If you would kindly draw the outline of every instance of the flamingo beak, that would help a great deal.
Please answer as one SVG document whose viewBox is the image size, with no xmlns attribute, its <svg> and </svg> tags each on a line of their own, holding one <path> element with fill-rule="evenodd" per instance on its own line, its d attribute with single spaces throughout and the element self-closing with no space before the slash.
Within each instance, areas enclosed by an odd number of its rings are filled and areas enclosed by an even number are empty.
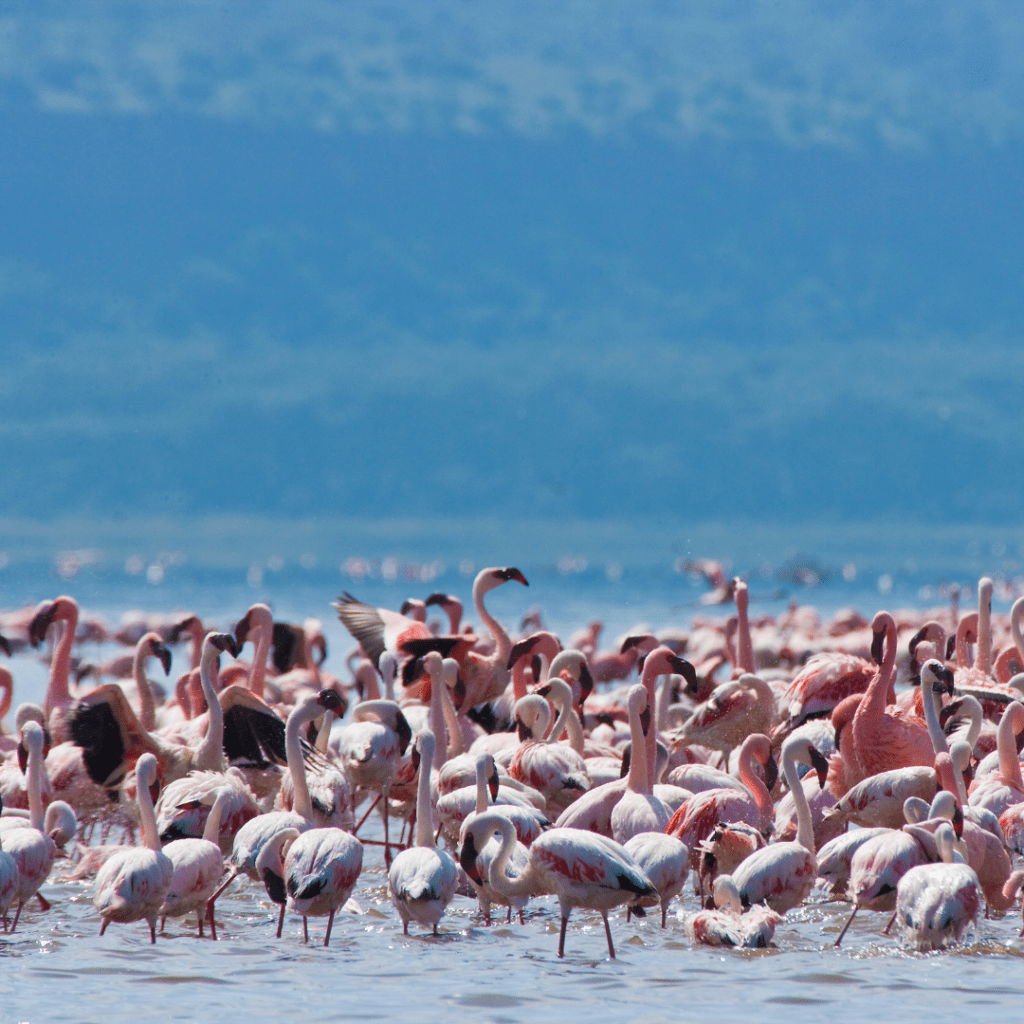
<svg viewBox="0 0 1024 1024">
<path fill-rule="evenodd" d="M 152 653 L 158 657 L 165 671 L 165 675 L 169 675 L 172 661 L 172 654 L 168 647 L 162 643 L 154 641 L 151 646 Z"/>
<path fill-rule="evenodd" d="M 55 602 L 51 602 L 40 609 L 31 621 L 29 628 L 29 639 L 32 647 L 37 647 L 43 642 L 47 631 L 53 620 L 53 613 L 55 606 Z"/>
<path fill-rule="evenodd" d="M 871 659 L 876 665 L 881 665 L 883 658 L 883 648 L 885 637 L 885 630 L 873 633 L 871 648 Z"/>
<path fill-rule="evenodd" d="M 395 730 L 399 740 L 399 749 L 400 755 L 404 755 L 412 738 L 412 730 L 404 714 L 399 710 L 396 715 Z"/>
<path fill-rule="evenodd" d="M 470 832 L 466 837 L 460 855 L 460 863 L 469 878 L 480 886 L 483 882 L 483 878 L 476 864 L 477 858 L 477 852 L 473 835 Z"/>
<path fill-rule="evenodd" d="M 251 625 L 247 614 L 243 619 L 238 622 L 234 630 L 234 638 L 238 649 L 241 650 L 247 639 Z"/>
<path fill-rule="evenodd" d="M 525 577 L 519 569 L 512 567 L 508 567 L 498 571 L 497 575 L 505 581 L 515 580 L 526 586 L 530 586 Z"/>
<path fill-rule="evenodd" d="M 829 767 L 829 762 L 816 748 L 810 747 L 810 754 L 812 765 L 816 772 L 819 780 L 819 788 L 823 789 L 826 783 Z"/>
<path fill-rule="evenodd" d="M 488 780 L 488 788 L 493 802 L 497 800 L 499 789 L 499 777 L 495 768 L 492 774 Z"/>
<path fill-rule="evenodd" d="M 594 686 L 594 681 L 586 662 L 582 662 L 580 666 L 580 673 L 579 678 L 580 690 L 579 709 L 582 714 L 583 705 L 588 697 L 593 692 Z"/>
<path fill-rule="evenodd" d="M 11 649 L 9 641 L 2 635 L 0 635 L 0 649 L 2 649 L 9 658 L 11 655 Z"/>
<path fill-rule="evenodd" d="M 771 792 L 778 780 L 778 765 L 773 753 L 769 757 L 764 767 L 765 781 L 766 788 Z"/>
<path fill-rule="evenodd" d="M 333 712 L 337 712 L 342 705 L 342 698 L 334 689 L 325 688 L 318 693 L 317 703 L 324 708 Z"/>
</svg>

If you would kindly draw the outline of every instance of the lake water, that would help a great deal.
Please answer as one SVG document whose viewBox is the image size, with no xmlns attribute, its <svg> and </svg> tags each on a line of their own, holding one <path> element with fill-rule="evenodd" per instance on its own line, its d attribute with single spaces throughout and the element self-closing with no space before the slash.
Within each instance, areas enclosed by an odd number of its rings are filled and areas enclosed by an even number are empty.
<svg viewBox="0 0 1024 1024">
<path fill-rule="evenodd" d="M 551 897 L 529 903 L 526 923 L 483 928 L 470 898 L 455 897 L 435 939 L 413 926 L 407 938 L 388 900 L 380 848 L 366 847 L 365 869 L 354 897 L 360 909 L 339 915 L 329 949 L 322 949 L 323 921 L 312 920 L 312 945 L 302 945 L 300 919 L 288 919 L 282 939 L 274 938 L 275 909 L 251 882 L 238 882 L 218 904 L 220 941 L 198 940 L 182 921 L 172 921 L 151 948 L 145 924 L 110 927 L 102 939 L 88 884 L 61 882 L 59 867 L 42 891 L 54 904 L 49 914 L 27 909 L 15 935 L 0 935 L 0 1021 L 74 1020 L 106 1022 L 141 1019 L 237 1021 L 255 1015 L 291 1020 L 502 1021 L 648 1021 L 778 1019 L 819 1022 L 833 1013 L 856 1021 L 884 1014 L 885 1018 L 1019 1020 L 1024 990 L 1020 913 L 980 922 L 969 943 L 954 952 L 923 955 L 902 953 L 895 939 L 880 935 L 887 915 L 862 912 L 838 951 L 831 947 L 848 906 L 824 902 L 825 895 L 787 916 L 768 952 L 734 952 L 691 948 L 675 916 L 663 932 L 654 916 L 626 923 L 624 911 L 611 918 L 618 959 L 608 959 L 600 916 L 576 911 L 571 918 L 565 960 L 557 959 L 557 906 Z M 396 607 L 404 597 L 445 589 L 469 603 L 470 566 L 436 565 L 397 561 L 392 565 L 348 563 L 350 574 L 292 564 L 239 568 L 169 567 L 160 579 L 110 570 L 59 578 L 49 570 L 8 568 L 3 601 L 10 608 L 65 592 L 78 595 L 87 610 L 115 623 L 129 608 L 194 609 L 211 622 L 228 628 L 254 599 L 269 597 L 279 618 L 322 617 L 330 645 L 326 669 L 341 674 L 350 642 L 328 604 L 343 588 L 370 602 Z M 596 617 L 607 621 L 607 639 L 641 621 L 656 627 L 687 623 L 695 613 L 725 615 L 728 609 L 699 609 L 704 586 L 665 566 L 640 566 L 611 558 L 518 563 L 532 583 L 528 591 L 511 583 L 490 595 L 489 607 L 510 624 L 536 604 L 549 624 L 566 636 Z M 753 612 L 781 610 L 791 598 L 816 604 L 824 614 L 852 603 L 868 616 L 879 607 L 941 604 L 949 582 L 971 583 L 976 563 L 997 557 L 967 536 L 957 558 L 934 558 L 861 560 L 852 579 L 842 576 L 850 552 L 836 547 L 791 569 L 821 571 L 821 586 L 801 587 L 779 570 L 753 573 Z M 42 697 L 46 669 L 30 651 L 12 659 L 18 700 Z M 115 648 L 84 647 L 83 658 L 103 658 Z M 983 570 L 1012 579 L 1005 560 Z M 689 890 L 681 904 L 686 913 L 698 909 Z M 1010 582 L 995 607 L 1008 608 Z"/>
</svg>

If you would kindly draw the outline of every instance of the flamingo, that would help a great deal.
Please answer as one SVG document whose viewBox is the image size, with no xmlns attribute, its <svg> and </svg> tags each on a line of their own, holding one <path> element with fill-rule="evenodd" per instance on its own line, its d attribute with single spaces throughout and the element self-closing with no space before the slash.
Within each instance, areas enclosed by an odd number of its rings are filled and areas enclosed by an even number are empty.
<svg viewBox="0 0 1024 1024">
<path fill-rule="evenodd" d="M 4 932 L 8 931 L 8 911 L 17 893 L 19 885 L 19 873 L 17 863 L 10 853 L 2 849 L 2 832 L 0 832 L 0 914 L 3 918 Z M 0 799 L 0 813 L 2 813 L 3 803 Z"/>
<path fill-rule="evenodd" d="M 523 910 L 529 899 L 529 894 L 524 893 L 509 895 L 500 888 L 492 885 L 490 881 L 490 866 L 501 853 L 501 831 L 497 829 L 476 853 L 476 871 L 469 878 L 475 892 L 487 927 L 491 922 L 490 906 L 495 902 L 508 907 L 508 921 L 515 909 L 521 924 L 524 923 Z M 517 839 L 511 845 L 511 851 L 508 856 L 508 868 L 514 878 L 525 872 L 529 862 L 529 851 L 527 846 Z M 468 815 L 460 832 L 460 843 L 465 843 L 466 837 L 473 829 L 477 819 L 486 813 L 499 813 L 493 810 L 488 812 L 486 806 Z M 502 817 L 507 817 L 503 810 Z"/>
<path fill-rule="evenodd" d="M 660 832 L 643 832 L 635 835 L 624 844 L 624 849 L 634 860 L 657 890 L 657 897 L 638 901 L 637 906 L 642 907 L 659 903 L 661 908 L 661 927 L 666 928 L 668 906 L 681 891 L 689 873 L 690 852 L 680 840 Z M 628 916 L 632 908 L 627 908 Z"/>
<path fill-rule="evenodd" d="M 896 893 L 896 907 L 894 917 L 905 943 L 919 950 L 943 948 L 952 942 L 958 941 L 965 928 L 976 921 L 980 905 L 980 884 L 977 875 L 954 850 L 954 829 L 949 823 L 942 823 L 933 836 L 943 863 L 918 865 L 909 869 L 899 880 Z"/>
<path fill-rule="evenodd" d="M 657 896 L 656 888 L 621 845 L 605 837 L 575 829 L 555 828 L 543 834 L 530 846 L 527 866 L 518 876 L 509 875 L 507 868 L 515 840 L 512 824 L 499 815 L 487 813 L 476 816 L 471 827 L 466 830 L 459 861 L 470 878 L 478 882 L 482 879 L 477 862 L 478 852 L 496 831 L 501 835 L 501 849 L 489 865 L 488 882 L 507 897 L 556 894 L 559 900 L 561 920 L 558 956 L 563 957 L 567 925 L 572 908 L 583 907 L 599 911 L 603 917 L 610 958 L 615 954 L 608 918 L 609 910 L 626 903 Z"/>
<path fill-rule="evenodd" d="M 454 653 L 460 665 L 460 672 L 466 687 L 464 706 L 473 707 L 500 696 L 508 684 L 510 677 L 510 671 L 507 665 L 512 646 L 508 633 L 486 608 L 483 599 L 491 590 L 513 580 L 525 586 L 529 584 L 522 572 L 514 567 L 499 568 L 485 568 L 478 573 L 473 583 L 473 599 L 477 614 L 494 639 L 494 651 L 488 655 L 482 655 L 473 650 L 467 650 L 461 655 Z"/>
<path fill-rule="evenodd" d="M 143 919 L 149 922 L 152 944 L 156 943 L 156 920 L 170 886 L 174 873 L 173 861 L 161 850 L 156 828 L 151 790 L 157 779 L 157 762 L 154 755 L 146 753 L 139 758 L 137 766 L 137 798 L 145 846 L 125 848 L 115 851 L 97 873 L 93 903 L 102 918 L 101 937 L 110 922 L 127 923 Z"/>
<path fill-rule="evenodd" d="M 349 899 L 361 872 L 363 856 L 363 846 L 352 834 L 337 828 L 316 828 L 300 833 L 296 828 L 286 828 L 277 833 L 260 854 L 257 865 L 271 899 L 281 904 L 277 936 L 281 935 L 284 913 L 288 910 L 303 916 L 304 941 L 309 942 L 308 917 L 328 915 L 328 921 L 323 946 L 328 947 L 336 911 Z"/>
<path fill-rule="evenodd" d="M 351 722 L 339 731 L 337 745 L 339 759 L 354 791 L 371 790 L 379 793 L 378 799 L 383 801 L 384 840 L 386 865 L 390 867 L 391 855 L 389 832 L 389 794 L 400 759 L 405 753 L 411 738 L 410 726 L 398 704 L 390 700 L 371 700 L 360 703 L 354 710 Z"/>
<path fill-rule="evenodd" d="M 58 743 L 70 738 L 67 723 L 67 717 L 74 699 L 69 689 L 69 677 L 71 662 L 71 653 L 74 642 L 79 613 L 77 602 L 71 596 L 63 595 L 50 602 L 44 602 L 40 605 L 30 623 L 28 633 L 31 646 L 37 647 L 42 643 L 50 626 L 57 622 L 63 623 L 63 630 L 54 652 L 50 667 L 50 678 L 44 705 L 47 727 Z"/>
<path fill-rule="evenodd" d="M 774 911 L 784 914 L 798 905 L 810 894 L 817 874 L 817 865 L 810 809 L 801 784 L 796 764 L 798 760 L 811 766 L 818 774 L 819 784 L 824 785 L 828 764 L 803 736 L 791 736 L 782 747 L 783 773 L 797 806 L 797 841 L 774 843 L 754 852 L 736 868 L 733 878 L 745 905 L 765 902 Z"/>
<path fill-rule="evenodd" d="M 612 810 L 610 818 L 612 837 L 620 844 L 643 832 L 664 832 L 671 816 L 665 803 L 654 795 L 648 772 L 644 735 L 640 715 L 647 707 L 647 690 L 641 682 L 629 688 L 628 705 L 632 742 L 632 752 L 626 788 L 621 797 Z"/>
<path fill-rule="evenodd" d="M 772 767 L 766 771 L 770 782 L 774 782 L 775 769 L 770 740 L 764 734 L 753 734 L 744 741 L 740 749 L 739 770 L 743 789 L 730 787 L 697 792 L 676 811 L 665 828 L 668 834 L 674 835 L 686 844 L 691 853 L 691 867 L 696 868 L 701 842 L 709 837 L 718 823 L 742 821 L 754 826 L 766 835 L 772 826 L 774 808 L 769 789 L 754 770 L 754 761 Z"/>
<path fill-rule="evenodd" d="M 969 801 L 971 806 L 988 809 L 998 816 L 1014 805 L 1024 802 L 1024 787 L 1016 744 L 1016 736 L 1024 730 L 1024 705 L 1015 700 L 1007 706 L 997 728 L 997 745 L 999 769 L 975 780 L 970 790 Z"/>
<path fill-rule="evenodd" d="M 768 948 L 776 928 L 783 916 L 766 906 L 752 906 L 743 912 L 741 894 L 733 878 L 727 874 L 719 874 L 714 881 L 713 897 L 716 908 L 727 908 L 701 911 L 684 919 L 684 928 L 692 943 L 717 947 Z"/>
<path fill-rule="evenodd" d="M 679 730 L 679 742 L 686 744 L 698 744 L 723 751 L 725 755 L 752 733 L 768 733 L 775 716 L 775 696 L 771 687 L 754 674 L 744 673 L 737 678 L 716 688 L 708 699 L 698 706 Z"/>
<path fill-rule="evenodd" d="M 235 795 L 230 787 L 222 787 L 216 791 L 206 823 L 202 838 L 181 838 L 170 842 L 162 849 L 173 865 L 173 875 L 159 912 L 162 918 L 183 916 L 193 911 L 197 912 L 198 938 L 203 936 L 203 916 L 209 914 L 212 940 L 216 940 L 216 930 L 212 906 L 209 901 L 224 871 L 224 860 L 219 843 L 222 815 Z"/>
<path fill-rule="evenodd" d="M 435 751 L 435 738 L 428 729 L 417 733 L 416 741 L 420 756 L 419 777 L 417 787 L 417 808 L 415 845 L 399 853 L 392 862 L 388 874 L 389 890 L 392 902 L 403 921 L 403 933 L 407 935 L 410 920 L 432 927 L 434 935 L 438 934 L 438 922 L 455 893 L 458 882 L 458 867 L 450 855 L 436 848 L 431 827 L 430 775 Z"/>
<path fill-rule="evenodd" d="M 22 742 L 28 750 L 27 767 L 28 785 L 29 821 L 27 826 L 6 828 L 4 838 L 7 853 L 13 857 L 18 869 L 18 883 L 15 896 L 18 905 L 11 931 L 16 929 L 25 902 L 38 893 L 39 888 L 49 875 L 57 849 L 55 838 L 44 829 L 45 825 L 41 791 L 41 783 L 44 736 L 43 728 L 35 720 L 27 720 L 22 727 Z M 40 897 L 44 911 L 50 905 Z M 71 826 L 71 835 L 77 828 L 77 822 Z"/>
<path fill-rule="evenodd" d="M 234 836 L 228 877 L 210 898 L 210 912 L 214 902 L 227 888 L 238 874 L 245 873 L 256 882 L 261 879 L 256 867 L 256 861 L 264 845 L 283 829 L 293 827 L 303 832 L 313 827 L 313 807 L 306 781 L 299 734 L 303 726 L 326 710 L 334 710 L 340 706 L 341 699 L 334 690 L 324 689 L 317 697 L 295 707 L 289 715 L 286 725 L 286 745 L 288 769 L 293 778 L 294 796 L 293 810 L 276 810 L 259 815 L 244 824 Z"/>
</svg>

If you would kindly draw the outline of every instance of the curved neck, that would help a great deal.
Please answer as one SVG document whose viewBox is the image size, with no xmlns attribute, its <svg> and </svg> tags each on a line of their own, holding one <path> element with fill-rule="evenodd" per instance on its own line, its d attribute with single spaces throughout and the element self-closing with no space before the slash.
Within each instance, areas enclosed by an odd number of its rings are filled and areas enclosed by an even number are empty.
<svg viewBox="0 0 1024 1024">
<path fill-rule="evenodd" d="M 797 752 L 794 747 L 790 746 L 783 750 L 783 769 L 785 777 L 794 801 L 797 817 L 797 842 L 813 855 L 816 853 L 811 812 L 796 765 Z"/>
<path fill-rule="evenodd" d="M 221 788 L 218 792 L 214 803 L 210 811 L 204 830 L 202 838 L 207 841 L 215 844 L 219 844 L 220 827 L 224 810 L 232 794 L 227 788 Z"/>
<path fill-rule="evenodd" d="M 1014 700 L 1007 706 L 997 728 L 997 747 L 1001 776 L 1006 784 L 1018 790 L 1024 790 L 1016 744 L 1016 736 L 1024 727 L 1024 705 Z"/>
<path fill-rule="evenodd" d="M 433 824 L 430 779 L 434 761 L 435 743 L 434 737 L 428 733 L 420 733 L 419 742 L 420 763 L 417 784 L 417 813 L 415 846 L 436 848 L 433 832 Z"/>
<path fill-rule="evenodd" d="M 750 792 L 763 816 L 771 819 L 773 814 L 773 802 L 771 796 L 764 783 L 758 775 L 754 767 L 754 755 L 750 749 L 741 749 L 738 768 L 740 780 Z"/>
<path fill-rule="evenodd" d="M 897 643 L 895 621 L 886 613 L 881 623 L 884 629 L 884 645 L 882 662 L 877 673 L 870 682 L 856 714 L 858 718 L 883 715 L 893 686 L 895 672 L 896 650 Z"/>
<path fill-rule="evenodd" d="M 1011 609 L 1010 620 L 1011 635 L 1017 651 L 1020 656 L 1020 661 L 1023 668 L 1024 666 L 1024 634 L 1022 634 L 1022 620 L 1024 620 L 1024 595 L 1015 601 Z"/>
<path fill-rule="evenodd" d="M 978 615 L 975 611 L 962 616 L 956 634 L 956 647 L 955 647 L 957 667 L 962 668 L 970 667 L 971 661 L 968 649 L 968 635 L 977 636 L 978 628 Z"/>
<path fill-rule="evenodd" d="M 553 724 L 546 737 L 546 742 L 551 743 L 556 742 L 566 728 L 569 716 L 572 711 L 571 706 L 571 702 L 561 701 L 559 704 L 558 711 Z"/>
<path fill-rule="evenodd" d="M 474 583 L 473 592 L 474 605 L 478 616 L 493 636 L 496 646 L 495 656 L 500 666 L 506 664 L 511 650 L 511 641 L 503 626 L 489 613 L 483 602 L 484 595 L 499 585 L 501 581 L 495 581 L 484 575 L 479 575 Z"/>
<path fill-rule="evenodd" d="M 286 723 L 286 751 L 288 768 L 293 784 L 293 811 L 308 820 L 312 820 L 312 806 L 305 773 L 305 766 L 301 747 L 300 734 L 302 726 L 318 716 L 323 710 L 316 700 L 311 700 L 307 703 L 296 707 L 290 714 Z"/>
<path fill-rule="evenodd" d="M 448 685 L 444 683 L 440 688 L 442 706 L 447 733 L 447 758 L 455 757 L 465 752 L 462 732 L 457 714 Z"/>
<path fill-rule="evenodd" d="M 529 871 L 524 872 L 517 878 L 510 877 L 506 869 L 516 844 L 516 833 L 511 820 L 496 817 L 493 828 L 501 833 L 501 842 L 498 853 L 491 862 L 488 874 L 488 879 L 492 887 L 509 896 L 534 894 L 534 888 L 529 877 Z"/>
<path fill-rule="evenodd" d="M 967 798 L 962 775 L 957 769 L 949 753 L 941 752 L 936 755 L 934 767 L 941 786 L 945 790 L 955 795 L 962 806 L 966 804 Z"/>
<path fill-rule="evenodd" d="M 213 687 L 211 676 L 211 667 L 217 656 L 217 649 L 211 644 L 204 643 L 203 654 L 200 665 L 199 672 L 201 686 L 208 708 L 208 721 L 206 733 L 194 759 L 194 766 L 199 769 L 220 771 L 224 769 L 223 746 L 224 726 L 223 711 Z"/>
<path fill-rule="evenodd" d="M 938 709 L 940 702 L 940 694 L 936 693 L 928 683 L 922 678 L 921 686 L 922 690 L 921 694 L 924 713 L 929 736 L 935 753 L 948 753 L 948 743 L 938 719 Z"/>
</svg>

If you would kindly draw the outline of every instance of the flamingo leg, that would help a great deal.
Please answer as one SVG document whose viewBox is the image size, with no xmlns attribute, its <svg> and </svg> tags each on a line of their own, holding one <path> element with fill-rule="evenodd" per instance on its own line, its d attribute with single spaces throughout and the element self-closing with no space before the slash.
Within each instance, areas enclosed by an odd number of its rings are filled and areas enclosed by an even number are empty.
<svg viewBox="0 0 1024 1024">
<path fill-rule="evenodd" d="M 370 807 L 356 826 L 352 833 L 354 835 L 358 834 L 358 832 L 380 800 L 382 795 L 378 795 L 376 799 L 372 803 Z"/>
<path fill-rule="evenodd" d="M 39 902 L 41 911 L 47 911 L 51 909 L 51 904 L 41 893 L 37 892 L 36 897 Z"/>
<path fill-rule="evenodd" d="M 213 898 L 207 903 L 207 910 L 211 933 L 211 937 L 215 942 L 217 940 L 214 913 Z"/>
<path fill-rule="evenodd" d="M 213 894 L 210 898 L 207 905 L 211 910 L 215 900 L 225 891 L 240 871 L 236 866 L 231 872 L 225 881 Z"/>
<path fill-rule="evenodd" d="M 15 916 L 14 921 L 10 930 L 12 934 L 15 932 L 20 916 L 24 903 L 23 901 L 20 901 Z"/>
<path fill-rule="evenodd" d="M 665 929 L 667 925 L 667 903 L 662 903 L 662 920 L 661 925 L 662 929 Z"/>
<path fill-rule="evenodd" d="M 387 790 L 382 792 L 384 804 L 383 817 L 385 848 L 385 868 L 390 870 L 391 858 L 389 834 L 389 803 Z"/>
<path fill-rule="evenodd" d="M 101 925 L 100 936 L 102 937 L 109 923 L 109 919 L 105 918 Z"/>
<path fill-rule="evenodd" d="M 309 939 L 308 932 L 308 918 L 303 914 L 303 924 L 304 938 L 304 942 L 308 943 Z"/>
<path fill-rule="evenodd" d="M 511 904 L 509 904 L 506 923 L 508 924 L 511 923 L 512 912 L 512 908 Z"/>
<path fill-rule="evenodd" d="M 160 932 L 163 933 L 164 931 L 166 920 L 166 915 L 161 916 L 160 925 Z"/>
<path fill-rule="evenodd" d="M 615 958 L 615 953 L 610 929 L 610 925 L 606 913 L 602 914 L 607 938 L 610 957 L 613 959 Z"/>
<path fill-rule="evenodd" d="M 283 923 L 285 914 L 286 905 L 282 904 L 280 909 L 278 925 L 277 930 L 277 938 L 280 938 L 282 934 Z"/>
<path fill-rule="evenodd" d="M 851 913 L 834 943 L 834 947 L 838 948 L 846 932 L 853 920 L 858 909 L 858 905 L 855 903 Z"/>
<path fill-rule="evenodd" d="M 197 910 L 198 936 L 200 938 L 204 937 L 203 924 L 203 913 Z"/>
<path fill-rule="evenodd" d="M 155 916 L 152 918 L 147 920 L 150 928 L 151 934 L 151 944 L 156 944 L 156 920 Z"/>
<path fill-rule="evenodd" d="M 330 939 L 335 911 L 331 909 L 329 916 L 326 933 L 323 945 L 327 947 Z"/>
<path fill-rule="evenodd" d="M 888 935 L 892 926 L 895 922 L 898 911 L 899 910 L 895 910 L 889 920 L 885 928 L 882 933 L 884 935 Z"/>
<path fill-rule="evenodd" d="M 561 918 L 560 938 L 559 941 L 558 955 L 559 959 L 564 957 L 564 946 L 568 917 L 564 915 Z"/>
</svg>

